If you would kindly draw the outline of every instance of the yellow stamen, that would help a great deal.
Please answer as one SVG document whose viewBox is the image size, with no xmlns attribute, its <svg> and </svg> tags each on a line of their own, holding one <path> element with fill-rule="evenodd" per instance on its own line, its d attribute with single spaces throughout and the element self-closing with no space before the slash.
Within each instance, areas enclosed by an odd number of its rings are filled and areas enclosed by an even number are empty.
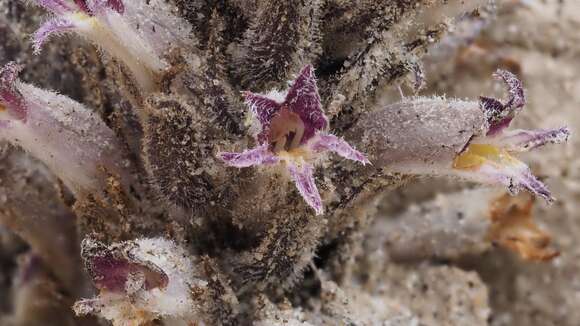
<svg viewBox="0 0 580 326">
<path fill-rule="evenodd" d="M 70 13 L 71 20 L 76 22 L 79 23 L 87 23 L 92 26 L 94 27 L 98 24 L 98 20 L 94 17 L 93 17 L 81 12 L 76 12 L 71 14 Z"/>
<path fill-rule="evenodd" d="M 307 161 L 309 157 L 309 152 L 301 148 L 296 148 L 286 151 L 280 151 L 277 155 L 279 158 L 285 161 L 291 161 L 296 162 Z"/>
<path fill-rule="evenodd" d="M 453 164 L 453 168 L 465 170 L 476 169 L 485 164 L 492 164 L 498 166 L 507 166 L 519 164 L 521 162 L 512 156 L 504 149 L 488 144 L 471 144 L 466 150 L 455 158 Z"/>
</svg>

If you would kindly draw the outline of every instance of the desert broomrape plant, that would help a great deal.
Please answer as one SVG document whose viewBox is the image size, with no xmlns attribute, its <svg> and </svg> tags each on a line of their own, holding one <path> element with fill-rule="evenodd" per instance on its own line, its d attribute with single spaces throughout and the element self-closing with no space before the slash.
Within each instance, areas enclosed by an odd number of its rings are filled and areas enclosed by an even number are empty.
<svg viewBox="0 0 580 326">
<path fill-rule="evenodd" d="M 0 69 L 0 138 L 22 148 L 47 165 L 63 182 L 67 187 L 77 195 L 98 191 L 103 188 L 106 175 L 111 174 L 124 179 L 126 175 L 122 148 L 113 133 L 95 113 L 69 98 L 21 82 L 17 79 L 20 66 L 14 63 L 9 63 Z"/>
<path fill-rule="evenodd" d="M 364 154 L 356 150 L 341 138 L 324 131 L 328 125 L 328 121 L 321 107 L 321 103 L 312 66 L 307 65 L 301 71 L 288 90 L 283 94 L 276 92 L 264 95 L 246 92 L 244 96 L 259 130 L 255 137 L 258 144 L 255 148 L 239 153 L 223 152 L 218 155 L 229 165 L 240 168 L 258 165 L 270 165 L 284 162 L 297 188 L 304 199 L 315 211 L 317 215 L 323 213 L 323 204 L 314 179 L 314 163 L 324 152 L 331 151 L 345 158 L 365 164 L 370 163 Z"/>
<path fill-rule="evenodd" d="M 553 198 L 518 153 L 567 140 L 569 129 L 517 130 L 510 126 L 526 101 L 520 80 L 505 70 L 495 75 L 509 86 L 507 98 L 408 97 L 397 103 L 389 99 L 397 85 L 439 94 L 477 94 L 481 83 L 499 67 L 525 72 L 530 85 L 530 116 L 542 116 L 550 106 L 538 98 L 539 87 L 556 80 L 571 43 L 549 50 L 518 21 L 518 30 L 486 32 L 485 39 L 498 51 L 507 38 L 510 49 L 520 47 L 520 32 L 526 39 L 524 53 L 541 44 L 541 61 L 556 60 L 547 54 L 558 53 L 558 64 L 546 69 L 531 66 L 539 57 L 506 64 L 486 58 L 477 69 L 456 60 L 462 48 L 481 41 L 476 34 L 518 11 L 522 1 L 508 1 L 510 10 L 498 10 L 489 0 L 319 1 L 225 0 L 29 0 L 41 8 L 31 10 L 19 0 L 0 1 L 0 60 L 30 64 L 22 80 L 69 95 L 72 99 L 19 82 L 14 63 L 1 70 L 0 94 L 0 325 L 176 325 L 365 324 L 425 324 L 480 325 L 497 315 L 488 304 L 514 322 L 498 295 L 498 278 L 533 275 L 518 267 L 528 261 L 547 261 L 557 256 L 549 237 L 531 218 L 531 203 L 513 204 L 520 196 Z M 534 211 L 543 221 L 573 223 L 564 216 L 572 211 L 576 144 L 564 148 L 571 159 L 533 155 L 538 167 L 546 167 L 546 160 L 558 163 L 543 171 L 564 181 L 554 185 L 562 202 L 548 207 L 541 201 Z M 428 179 L 399 190 L 394 189 L 430 175 L 455 177 L 500 186 L 502 197 L 496 202 L 499 189 Z M 576 122 L 559 91 L 544 94 L 561 107 L 550 121 Z M 561 267 L 568 268 L 570 255 L 563 255 L 536 275 L 551 282 Z M 525 258 L 497 265 L 515 257 L 488 250 L 494 245 L 507 248 Z M 437 46 L 445 45 L 449 36 L 457 35 L 435 60 L 425 60 Z M 555 246 L 565 252 L 568 238 L 554 234 Z M 50 14 L 38 30 L 38 13 L 44 8 Z M 518 281 L 526 300 L 533 289 Z M 37 55 L 32 59 L 27 51 L 30 39 Z M 17 263 L 28 255 L 30 264 Z M 475 269 L 465 265 L 477 259 Z M 565 217 L 550 220 L 548 214 Z M 469 33 L 456 33 L 463 26 Z"/>
</svg>

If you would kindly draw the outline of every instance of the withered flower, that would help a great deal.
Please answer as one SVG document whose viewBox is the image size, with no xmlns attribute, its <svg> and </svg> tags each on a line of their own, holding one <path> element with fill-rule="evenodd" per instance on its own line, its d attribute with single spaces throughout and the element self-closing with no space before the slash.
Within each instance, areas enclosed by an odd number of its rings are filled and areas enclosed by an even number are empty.
<svg viewBox="0 0 580 326">
<path fill-rule="evenodd" d="M 525 260 L 534 261 L 545 261 L 550 260 L 559 255 L 558 251 L 550 247 L 551 237 L 534 223 L 532 216 L 532 210 L 534 201 L 534 197 L 528 194 L 522 194 L 514 197 L 506 194 L 493 201 L 491 205 L 490 217 L 492 222 L 487 235 L 488 240 L 517 253 Z"/>
</svg>

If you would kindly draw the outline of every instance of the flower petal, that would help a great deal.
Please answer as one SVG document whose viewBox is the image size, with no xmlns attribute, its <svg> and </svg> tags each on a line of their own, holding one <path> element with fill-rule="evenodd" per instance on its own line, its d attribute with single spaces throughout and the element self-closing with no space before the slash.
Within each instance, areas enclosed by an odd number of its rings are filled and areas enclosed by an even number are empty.
<svg viewBox="0 0 580 326">
<path fill-rule="evenodd" d="M 358 151 L 351 146 L 344 140 L 334 135 L 325 133 L 319 133 L 312 139 L 310 145 L 309 145 L 311 149 L 317 152 L 327 151 L 331 151 L 343 157 L 351 160 L 360 162 L 366 164 L 371 163 L 364 154 Z"/>
<path fill-rule="evenodd" d="M 555 129 L 525 130 L 516 130 L 505 132 L 499 137 L 490 139 L 490 142 L 499 147 L 505 148 L 508 152 L 525 152 L 542 146 L 548 144 L 556 144 L 565 143 L 570 135 L 570 130 L 566 127 Z"/>
<path fill-rule="evenodd" d="M 81 2 L 85 2 L 85 6 L 88 7 L 89 12 L 95 15 L 99 15 L 103 14 L 105 10 L 111 9 L 119 13 L 119 14 L 123 14 L 125 9 L 122 0 L 93 0 L 88 2 L 80 0 L 74 0 L 78 3 Z"/>
<path fill-rule="evenodd" d="M 27 112 L 28 110 L 24 99 L 16 87 L 17 78 L 20 71 L 21 67 L 13 62 L 10 62 L 0 69 L 0 111 L 6 110 L 9 116 L 9 120 L 15 119 L 18 120 L 25 121 L 27 117 Z"/>
<path fill-rule="evenodd" d="M 268 143 L 249 150 L 247 150 L 241 153 L 223 152 L 217 154 L 227 165 L 240 168 L 245 167 L 256 165 L 269 164 L 273 164 L 278 162 L 278 158 L 272 153 L 270 151 L 268 147 Z"/>
<path fill-rule="evenodd" d="M 72 12 L 76 9 L 70 5 L 66 0 L 35 0 L 35 1 L 38 5 L 55 14 L 60 15 L 68 12 Z"/>
<path fill-rule="evenodd" d="M 50 36 L 54 34 L 58 34 L 70 31 L 77 26 L 70 20 L 62 18 L 54 18 L 47 21 L 38 29 L 37 29 L 33 35 L 33 48 L 35 54 L 39 54 L 44 43 Z"/>
<path fill-rule="evenodd" d="M 504 104 L 507 108 L 514 109 L 520 108 L 524 106 L 526 102 L 525 95 L 522 82 L 517 78 L 517 76 L 510 72 L 505 70 L 498 69 L 494 75 L 493 75 L 496 79 L 504 81 L 508 88 L 508 98 L 506 103 Z"/>
<path fill-rule="evenodd" d="M 555 200 L 546 186 L 534 176 L 527 165 L 510 155 L 507 151 L 488 144 L 471 144 L 466 151 L 456 157 L 453 166 L 455 174 L 470 180 L 483 183 L 494 184 L 502 184 L 507 187 L 509 192 L 513 194 L 517 193 L 521 189 L 525 189 L 544 198 L 549 204 Z"/>
<path fill-rule="evenodd" d="M 260 134 L 259 132 L 257 139 L 259 143 L 263 143 L 267 142 L 271 122 L 276 113 L 281 109 L 281 104 L 272 99 L 262 95 L 250 92 L 244 92 L 245 102 L 250 108 L 251 112 L 255 115 L 261 126 Z"/>
<path fill-rule="evenodd" d="M 292 178 L 295 183 L 297 188 L 307 204 L 311 206 L 315 211 L 317 216 L 323 213 L 323 208 L 322 201 L 314 180 L 313 171 L 313 166 L 307 163 L 304 163 L 297 165 L 292 162 L 287 162 L 287 166 Z"/>
<path fill-rule="evenodd" d="M 89 7 L 86 0 L 74 0 L 75 4 L 80 8 L 80 10 L 86 13 L 90 13 Z"/>
<path fill-rule="evenodd" d="M 322 109 L 320 95 L 319 95 L 313 68 L 311 65 L 307 65 L 302 70 L 288 91 L 284 104 L 288 105 L 289 109 L 300 116 L 305 125 L 305 131 L 302 139 L 302 143 L 306 143 L 311 138 L 315 135 L 317 131 L 322 130 L 328 125 L 328 121 Z"/>
<path fill-rule="evenodd" d="M 480 97 L 480 105 L 486 115 L 490 126 L 487 134 L 492 135 L 496 134 L 508 127 L 520 108 L 526 104 L 525 95 L 522 83 L 515 75 L 508 71 L 502 70 L 498 70 L 493 76 L 497 79 L 503 80 L 508 89 L 508 97 L 505 103 L 503 103 L 496 99 L 485 97 Z"/>
</svg>

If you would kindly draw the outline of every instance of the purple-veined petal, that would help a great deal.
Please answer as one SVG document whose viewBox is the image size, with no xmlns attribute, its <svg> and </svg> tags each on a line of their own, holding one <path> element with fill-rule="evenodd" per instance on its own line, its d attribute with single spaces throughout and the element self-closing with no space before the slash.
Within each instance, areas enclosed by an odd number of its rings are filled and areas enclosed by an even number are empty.
<svg viewBox="0 0 580 326">
<path fill-rule="evenodd" d="M 545 199 L 548 203 L 552 203 L 554 199 L 546 186 L 534 176 L 529 168 L 524 163 L 520 162 L 518 164 L 511 166 L 505 166 L 499 169 L 497 166 L 493 165 L 484 164 L 477 173 L 481 175 L 481 177 L 492 183 L 500 183 L 505 185 L 510 193 L 513 194 L 517 193 L 520 189 L 524 189 Z"/>
<path fill-rule="evenodd" d="M 498 137 L 494 137 L 490 139 L 490 142 L 499 147 L 504 148 L 508 151 L 513 152 L 522 152 L 531 150 L 547 144 L 556 144 L 565 143 L 570 135 L 570 130 L 566 126 L 561 128 L 553 129 L 527 130 L 516 130 L 504 132 Z"/>
<path fill-rule="evenodd" d="M 317 215 L 323 214 L 323 209 L 322 200 L 316 186 L 313 174 L 314 170 L 312 165 L 304 162 L 302 164 L 298 165 L 292 162 L 287 162 L 287 166 L 291 176 L 294 181 L 296 186 L 306 203 L 314 209 Z"/>
<path fill-rule="evenodd" d="M 125 9 L 122 0 L 91 0 L 93 1 L 86 2 L 88 9 L 91 14 L 96 16 L 101 15 L 106 11 L 110 9 L 115 11 L 120 14 L 123 14 Z M 79 1 L 83 0 L 76 0 Z"/>
<path fill-rule="evenodd" d="M 73 22 L 67 19 L 57 17 L 49 20 L 44 23 L 33 35 L 33 48 L 35 54 L 39 54 L 44 43 L 50 36 L 54 34 L 58 34 L 70 31 L 77 26 Z"/>
<path fill-rule="evenodd" d="M 79 7 L 80 10 L 88 14 L 90 13 L 89 7 L 86 0 L 74 0 L 75 4 Z"/>
<path fill-rule="evenodd" d="M 482 109 L 486 114 L 489 125 L 488 135 L 495 135 L 499 133 L 509 126 L 511 122 L 518 112 L 520 108 L 524 106 L 526 101 L 523 86 L 520 80 L 513 73 L 503 70 L 498 70 L 493 76 L 497 79 L 503 80 L 507 86 L 508 92 L 508 97 L 505 103 L 493 98 L 485 97 L 480 97 L 480 105 Z"/>
<path fill-rule="evenodd" d="M 261 130 L 257 137 L 258 143 L 264 143 L 268 141 L 269 130 L 272 120 L 275 115 L 281 108 L 281 104 L 272 99 L 260 94 L 249 92 L 244 92 L 245 103 L 250 107 L 250 109 L 257 119 L 261 126 Z"/>
<path fill-rule="evenodd" d="M 25 100 L 16 87 L 17 79 L 19 73 L 22 67 L 12 62 L 10 62 L 0 69 L 0 112 L 6 110 L 10 117 L 17 120 L 26 121 L 27 115 L 27 108 Z"/>
<path fill-rule="evenodd" d="M 488 144 L 471 144 L 465 151 L 455 158 L 453 165 L 454 174 L 458 175 L 473 181 L 490 184 L 501 184 L 507 187 L 512 195 L 521 189 L 525 189 L 544 198 L 549 204 L 554 200 L 546 186 L 534 176 L 527 165 L 510 155 L 507 150 Z"/>
<path fill-rule="evenodd" d="M 227 164 L 227 165 L 240 168 L 252 166 L 256 165 L 269 164 L 274 164 L 278 162 L 278 158 L 270 151 L 267 143 L 259 146 L 252 149 L 247 150 L 241 153 L 226 152 L 222 152 L 217 155 Z"/>
<path fill-rule="evenodd" d="M 316 132 L 324 129 L 328 125 L 328 121 L 322 109 L 320 95 L 319 95 L 313 68 L 311 65 L 307 65 L 302 70 L 294 81 L 289 90 L 284 103 L 288 106 L 291 111 L 299 115 L 304 123 L 305 129 L 301 144 L 304 144 L 314 136 Z"/>
<path fill-rule="evenodd" d="M 90 1 L 82 0 L 75 0 L 78 6 L 82 8 L 86 12 L 96 15 L 102 14 L 104 10 L 111 9 L 119 13 L 119 14 L 123 14 L 125 9 L 124 4 L 122 0 L 94 0 Z"/>
<path fill-rule="evenodd" d="M 66 13 L 74 12 L 75 8 L 69 4 L 66 0 L 35 0 L 36 3 L 52 13 L 59 15 Z"/>
<path fill-rule="evenodd" d="M 327 151 L 331 151 L 347 159 L 359 162 L 366 164 L 371 163 L 364 154 L 358 151 L 348 144 L 345 140 L 338 137 L 334 135 L 325 133 L 318 133 L 311 141 L 309 145 L 311 149 L 317 152 Z"/>
<path fill-rule="evenodd" d="M 116 11 L 121 14 L 123 14 L 125 9 L 124 5 L 122 0 L 108 0 L 108 7 Z"/>
</svg>

